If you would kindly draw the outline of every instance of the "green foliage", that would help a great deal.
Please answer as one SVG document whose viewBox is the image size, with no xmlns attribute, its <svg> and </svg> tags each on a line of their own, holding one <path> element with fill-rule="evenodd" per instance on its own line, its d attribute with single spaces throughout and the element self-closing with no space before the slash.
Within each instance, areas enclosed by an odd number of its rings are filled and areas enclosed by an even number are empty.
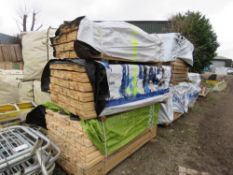
<svg viewBox="0 0 233 175">
<path fill-rule="evenodd" d="M 197 72 L 201 72 L 205 67 L 210 65 L 211 61 L 216 55 L 216 51 L 219 46 L 216 33 L 214 32 L 212 26 L 207 18 L 199 12 L 193 12 L 189 11 L 184 14 L 179 13 L 170 19 L 171 23 L 171 31 L 174 32 L 178 32 L 185 36 L 187 39 L 191 41 L 194 46 L 194 51 L 193 55 L 194 59 L 194 66 L 192 67 L 192 71 Z"/>
</svg>

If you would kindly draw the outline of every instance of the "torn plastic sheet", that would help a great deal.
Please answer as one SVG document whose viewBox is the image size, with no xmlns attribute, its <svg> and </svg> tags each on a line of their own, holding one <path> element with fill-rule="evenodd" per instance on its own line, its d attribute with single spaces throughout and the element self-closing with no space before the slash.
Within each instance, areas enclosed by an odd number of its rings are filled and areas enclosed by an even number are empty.
<svg viewBox="0 0 233 175">
<path fill-rule="evenodd" d="M 158 124 L 170 123 L 173 122 L 174 116 L 174 112 L 183 113 L 187 113 L 189 107 L 193 107 L 198 97 L 201 90 L 201 88 L 190 83 L 182 82 L 177 85 L 170 88 L 172 90 L 171 91 L 169 99 L 165 102 L 161 104 L 161 108 L 158 120 Z"/>
<path fill-rule="evenodd" d="M 154 34 L 149 34 L 145 32 L 139 28 L 131 24 L 124 22 L 112 22 L 108 21 L 102 22 L 95 22 L 90 20 L 86 18 L 83 18 L 80 23 L 78 31 L 77 41 L 75 43 L 75 49 L 78 55 L 84 58 L 86 55 L 91 56 L 97 55 L 98 51 L 100 55 L 103 54 L 113 57 L 119 58 L 124 61 L 137 62 L 164 62 L 175 61 L 178 57 L 182 59 L 189 64 L 193 66 L 193 60 L 192 53 L 194 48 L 191 42 L 190 42 L 184 37 L 180 33 Z"/>
<path fill-rule="evenodd" d="M 149 105 L 166 100 L 169 95 L 169 85 L 171 74 L 171 68 L 168 66 L 161 66 L 137 64 L 109 64 L 108 62 L 104 62 L 79 59 L 71 59 L 69 60 L 51 60 L 46 66 L 43 73 L 42 78 L 42 90 L 49 91 L 50 74 L 49 65 L 53 63 L 64 63 L 77 64 L 85 66 L 89 78 L 93 88 L 94 97 L 95 101 L 95 105 L 96 113 L 100 116 L 104 116 L 131 110 L 140 107 L 148 106 Z"/>
</svg>

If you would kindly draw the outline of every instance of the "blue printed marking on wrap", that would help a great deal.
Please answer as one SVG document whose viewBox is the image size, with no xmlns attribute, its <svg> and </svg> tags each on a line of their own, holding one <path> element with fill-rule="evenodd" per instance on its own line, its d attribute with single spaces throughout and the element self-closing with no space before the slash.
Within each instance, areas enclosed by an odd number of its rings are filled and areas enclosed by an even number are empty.
<svg viewBox="0 0 233 175">
<path fill-rule="evenodd" d="M 126 104 L 137 101 L 145 99 L 152 97 L 154 97 L 166 94 L 167 93 L 169 93 L 169 88 L 165 89 L 158 90 L 154 92 L 152 92 L 148 94 L 138 94 L 135 96 L 133 96 L 125 98 L 115 99 L 107 101 L 106 106 L 104 107 L 109 107 L 121 105 Z"/>
</svg>

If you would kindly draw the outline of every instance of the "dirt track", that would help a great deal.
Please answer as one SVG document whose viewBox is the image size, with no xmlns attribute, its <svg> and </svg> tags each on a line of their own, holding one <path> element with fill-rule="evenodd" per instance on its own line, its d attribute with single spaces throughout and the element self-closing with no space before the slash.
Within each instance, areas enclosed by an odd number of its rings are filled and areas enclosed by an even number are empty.
<svg viewBox="0 0 233 175">
<path fill-rule="evenodd" d="M 207 98 L 198 100 L 195 106 L 190 112 L 168 127 L 159 127 L 156 141 L 147 144 L 109 173 L 109 175 L 178 175 L 178 166 L 189 168 L 204 172 L 207 172 L 212 175 L 233 175 L 233 76 L 228 78 L 228 88 L 222 92 L 217 92 L 209 94 Z M 55 170 L 54 175 L 61 174 L 56 171 Z"/>
</svg>

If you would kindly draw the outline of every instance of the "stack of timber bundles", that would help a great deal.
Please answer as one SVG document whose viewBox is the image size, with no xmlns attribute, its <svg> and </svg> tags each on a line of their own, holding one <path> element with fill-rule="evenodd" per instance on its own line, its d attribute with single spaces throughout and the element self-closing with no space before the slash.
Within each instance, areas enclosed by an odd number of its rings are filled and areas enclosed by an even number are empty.
<svg viewBox="0 0 233 175">
<path fill-rule="evenodd" d="M 105 41 L 100 40 L 94 31 L 91 36 L 87 31 L 96 27 L 90 27 L 89 21 L 82 18 L 78 18 L 72 22 L 61 25 L 52 41 L 54 50 L 54 56 L 59 59 L 49 61 L 44 70 L 42 76 L 42 90 L 50 92 L 52 103 L 58 107 L 46 109 L 46 122 L 49 136 L 61 149 L 61 156 L 58 163 L 70 173 L 77 175 L 100 175 L 105 174 L 139 148 L 155 136 L 157 124 L 157 119 L 160 107 L 160 103 L 168 98 L 171 73 L 171 67 L 154 63 L 162 61 L 159 59 L 160 51 L 160 41 L 134 26 L 126 23 L 120 23 L 123 27 L 121 31 L 116 31 L 119 27 L 119 23 L 111 23 L 97 24 L 98 31 L 107 32 L 110 38 L 102 37 Z M 61 108 L 65 114 L 58 113 L 54 108 Z M 105 29 L 110 27 L 113 31 L 110 35 Z M 80 21 L 85 23 L 80 27 Z M 97 44 L 101 42 L 102 48 Z M 120 37 L 119 32 L 125 37 Z M 109 48 L 103 47 L 110 44 Z M 120 50 L 117 44 L 121 44 Z M 152 64 L 147 62 L 155 62 Z M 115 60 L 114 62 L 108 60 Z"/>
</svg>

